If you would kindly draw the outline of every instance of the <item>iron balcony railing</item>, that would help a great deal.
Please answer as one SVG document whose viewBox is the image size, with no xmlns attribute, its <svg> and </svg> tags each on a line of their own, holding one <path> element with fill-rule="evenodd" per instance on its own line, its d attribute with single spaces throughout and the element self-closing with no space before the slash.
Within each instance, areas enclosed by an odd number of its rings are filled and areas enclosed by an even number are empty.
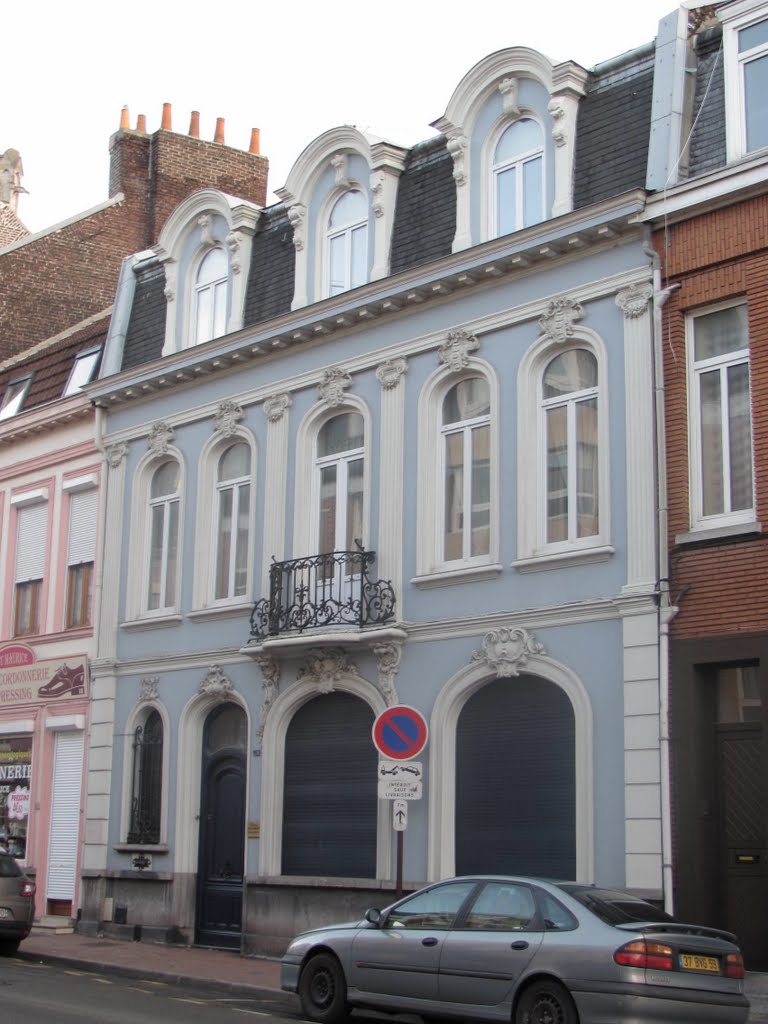
<svg viewBox="0 0 768 1024">
<path fill-rule="evenodd" d="M 300 633 L 313 628 L 332 626 L 353 626 L 358 628 L 387 622 L 394 617 L 395 597 L 391 582 L 384 580 L 371 580 L 369 570 L 377 555 L 360 547 L 357 551 L 338 551 L 285 561 L 273 561 L 270 571 L 269 597 L 256 602 L 251 618 L 251 636 L 257 640 L 289 633 Z"/>
</svg>

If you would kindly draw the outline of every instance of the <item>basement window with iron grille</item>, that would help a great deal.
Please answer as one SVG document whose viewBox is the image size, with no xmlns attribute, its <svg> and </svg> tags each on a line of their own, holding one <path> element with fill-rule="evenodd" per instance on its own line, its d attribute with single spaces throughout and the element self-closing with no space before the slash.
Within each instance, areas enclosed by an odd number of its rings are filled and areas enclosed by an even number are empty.
<svg viewBox="0 0 768 1024">
<path fill-rule="evenodd" d="M 133 742 L 133 771 L 130 821 L 127 842 L 144 845 L 160 843 L 163 737 L 163 726 L 161 716 L 156 710 L 152 710 L 143 724 L 135 728 Z"/>
</svg>

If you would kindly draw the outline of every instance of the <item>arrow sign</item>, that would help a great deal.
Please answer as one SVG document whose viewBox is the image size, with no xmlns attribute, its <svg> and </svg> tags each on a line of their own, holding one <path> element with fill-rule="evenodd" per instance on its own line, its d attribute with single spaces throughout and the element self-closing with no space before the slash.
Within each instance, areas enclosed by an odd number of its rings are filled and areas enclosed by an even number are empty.
<svg viewBox="0 0 768 1024">
<path fill-rule="evenodd" d="M 400 832 L 405 830 L 407 826 L 407 817 L 408 803 L 406 800 L 398 799 L 393 801 L 393 826 L 394 830 Z"/>
</svg>

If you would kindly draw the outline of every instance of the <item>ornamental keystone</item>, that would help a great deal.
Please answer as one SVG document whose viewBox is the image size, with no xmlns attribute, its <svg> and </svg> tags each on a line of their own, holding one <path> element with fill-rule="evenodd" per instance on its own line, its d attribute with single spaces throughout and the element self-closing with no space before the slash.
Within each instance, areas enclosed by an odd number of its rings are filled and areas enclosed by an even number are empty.
<svg viewBox="0 0 768 1024">
<path fill-rule="evenodd" d="M 544 653 L 544 646 L 535 639 L 532 633 L 524 628 L 503 627 L 485 633 L 482 649 L 474 652 L 471 661 L 485 661 L 500 679 L 518 676 L 525 667 L 530 657 Z"/>
</svg>

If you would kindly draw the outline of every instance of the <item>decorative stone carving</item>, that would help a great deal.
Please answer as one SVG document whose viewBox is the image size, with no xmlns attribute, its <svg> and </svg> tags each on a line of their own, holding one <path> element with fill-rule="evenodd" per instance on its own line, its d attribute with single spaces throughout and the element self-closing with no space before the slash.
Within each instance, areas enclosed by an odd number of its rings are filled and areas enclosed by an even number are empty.
<svg viewBox="0 0 768 1024">
<path fill-rule="evenodd" d="M 175 431 L 170 425 L 161 421 L 152 426 L 149 436 L 148 443 L 148 447 L 152 451 L 153 455 L 158 456 L 167 454 L 169 446 L 175 438 Z"/>
<path fill-rule="evenodd" d="M 289 208 L 288 213 L 289 220 L 293 229 L 293 243 L 296 250 L 299 251 L 303 250 L 305 245 L 305 231 L 306 207 L 300 203 L 296 203 Z"/>
<path fill-rule="evenodd" d="M 215 424 L 214 433 L 220 434 L 224 437 L 229 437 L 236 433 L 238 422 L 243 419 L 243 411 L 241 406 L 236 402 L 232 400 L 225 400 L 219 404 L 215 417 Z"/>
<path fill-rule="evenodd" d="M 404 374 L 407 372 L 408 367 L 406 359 L 402 358 L 388 360 L 378 366 L 375 372 L 381 386 L 385 390 L 390 390 L 396 388 Z"/>
<path fill-rule="evenodd" d="M 465 163 L 467 144 L 467 140 L 464 135 L 458 134 L 448 139 L 447 149 L 453 160 L 453 177 L 458 187 L 466 184 L 467 178 Z"/>
<path fill-rule="evenodd" d="M 370 182 L 372 197 L 372 209 L 375 217 L 380 218 L 385 214 L 384 193 L 385 176 L 383 171 L 378 171 L 371 176 Z"/>
<path fill-rule="evenodd" d="M 227 696 L 234 692 L 234 687 L 231 681 L 223 672 L 218 664 L 214 664 L 209 667 L 208 673 L 205 678 L 201 683 L 199 689 L 199 694 L 210 696 Z"/>
<path fill-rule="evenodd" d="M 324 371 L 321 383 L 317 386 L 322 399 L 331 407 L 338 406 L 345 399 L 344 391 L 352 385 L 352 378 L 350 374 L 339 368 L 332 368 Z"/>
<path fill-rule="evenodd" d="M 470 353 L 478 349 L 479 343 L 475 335 L 462 329 L 450 332 L 446 341 L 438 349 L 439 360 L 446 364 L 451 371 L 461 371 L 468 366 Z"/>
<path fill-rule="evenodd" d="M 387 706 L 395 706 L 400 702 L 395 684 L 395 679 L 399 670 L 402 651 L 402 644 L 390 641 L 373 644 L 373 651 L 377 658 L 378 664 L 378 681 L 379 687 L 387 702 Z"/>
<path fill-rule="evenodd" d="M 230 252 L 230 266 L 233 274 L 239 274 L 241 270 L 241 247 L 243 240 L 243 236 L 241 232 L 230 232 L 225 239 Z"/>
<path fill-rule="evenodd" d="M 268 715 L 278 695 L 281 672 L 281 665 L 274 657 L 268 654 L 261 653 L 254 657 L 262 676 L 263 698 L 259 722 L 256 731 L 256 735 L 260 740 L 263 736 Z"/>
<path fill-rule="evenodd" d="M 626 317 L 632 319 L 640 317 L 647 311 L 649 302 L 653 296 L 653 287 L 649 282 L 640 284 L 634 284 L 618 292 L 616 298 L 616 304 Z"/>
<path fill-rule="evenodd" d="M 329 693 L 334 691 L 335 685 L 343 678 L 361 679 L 355 667 L 348 662 L 346 652 L 341 648 L 317 648 L 309 651 L 306 656 L 305 663 L 299 669 L 297 673 L 297 681 L 304 681 L 314 684 L 320 693 Z"/>
<path fill-rule="evenodd" d="M 472 662 L 483 661 L 501 678 L 507 678 L 519 675 L 526 665 L 531 656 L 544 653 L 544 646 L 536 640 L 530 632 L 524 628 L 514 628 L 502 627 L 485 633 L 482 649 L 474 652 L 471 658 Z"/>
<path fill-rule="evenodd" d="M 164 295 L 167 302 L 172 302 L 175 300 L 177 281 L 177 268 L 174 262 L 167 261 L 164 268 L 166 281 L 164 289 Z"/>
<path fill-rule="evenodd" d="M 200 216 L 197 223 L 201 230 L 201 242 L 203 246 L 212 247 L 216 245 L 216 240 L 213 235 L 212 231 L 213 219 L 211 215 L 206 213 Z"/>
<path fill-rule="evenodd" d="M 567 143 L 567 135 L 565 129 L 565 116 L 566 112 L 564 106 L 556 99 L 550 99 L 548 106 L 548 110 L 552 119 L 552 137 L 556 146 L 561 147 Z"/>
<path fill-rule="evenodd" d="M 585 314 L 581 304 L 571 299 L 556 299 L 549 303 L 545 312 L 539 319 L 539 325 L 543 334 L 547 335 L 553 342 L 563 342 L 574 334 L 574 323 L 583 319 Z"/>
<path fill-rule="evenodd" d="M 140 682 L 140 688 L 139 703 L 151 702 L 158 699 L 159 676 L 148 676 L 142 678 Z"/>
<path fill-rule="evenodd" d="M 518 81 L 514 78 L 505 78 L 498 84 L 498 89 L 502 96 L 503 111 L 506 116 L 517 117 L 521 114 L 518 103 Z"/>
<path fill-rule="evenodd" d="M 269 422 L 275 423 L 280 421 L 285 413 L 292 405 L 292 397 L 287 393 L 282 393 L 266 399 L 263 404 L 264 411 Z"/>
<path fill-rule="evenodd" d="M 335 179 L 335 185 L 340 188 L 350 188 L 350 181 L 348 175 L 348 158 L 346 154 L 342 153 L 337 153 L 329 160 L 334 171 Z"/>
<path fill-rule="evenodd" d="M 113 469 L 117 469 L 128 454 L 128 445 L 122 442 L 118 442 L 107 446 L 105 450 L 106 459 L 109 467 Z"/>
</svg>

